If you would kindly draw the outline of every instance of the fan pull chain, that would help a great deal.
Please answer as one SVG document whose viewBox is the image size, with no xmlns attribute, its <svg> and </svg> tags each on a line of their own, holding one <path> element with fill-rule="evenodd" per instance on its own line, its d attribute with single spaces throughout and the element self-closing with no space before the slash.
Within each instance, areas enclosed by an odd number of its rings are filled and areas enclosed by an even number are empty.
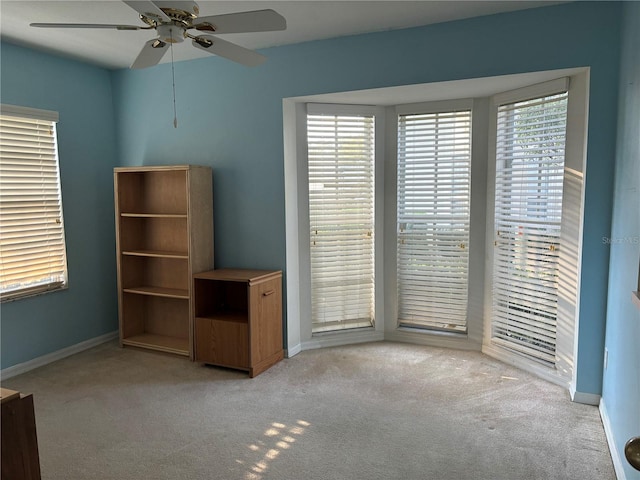
<svg viewBox="0 0 640 480">
<path fill-rule="evenodd" d="M 173 98 L 174 120 L 173 122 L 174 128 L 177 128 L 178 121 L 177 120 L 176 102 L 175 83 L 174 59 L 173 50 L 173 31 L 171 28 L 170 33 L 172 41 L 170 44 L 171 58 L 172 78 Z"/>
</svg>

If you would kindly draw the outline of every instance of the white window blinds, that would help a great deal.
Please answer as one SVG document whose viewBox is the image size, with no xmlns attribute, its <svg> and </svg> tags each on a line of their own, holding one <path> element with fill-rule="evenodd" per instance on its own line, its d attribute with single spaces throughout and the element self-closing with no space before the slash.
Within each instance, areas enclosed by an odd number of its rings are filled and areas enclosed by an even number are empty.
<svg viewBox="0 0 640 480">
<path fill-rule="evenodd" d="M 56 113 L 3 105 L 0 117 L 0 295 L 3 301 L 48 290 L 64 287 L 67 280 L 67 272 L 58 165 L 56 134 Z"/>
<path fill-rule="evenodd" d="M 495 230 L 493 286 L 492 342 L 547 365 L 555 364 L 558 296 L 558 268 L 563 189 L 563 182 L 567 109 L 567 92 L 560 93 L 498 106 L 496 156 Z"/>
<path fill-rule="evenodd" d="M 346 115 L 316 115 L 308 114 L 307 119 L 310 243 L 312 313 L 312 332 L 318 332 L 372 326 L 374 318 L 374 116 Z"/>
<path fill-rule="evenodd" d="M 398 325 L 464 332 L 466 327 L 468 288 L 471 136 L 471 110 L 434 113 L 400 115 L 398 119 L 397 225 Z"/>
</svg>

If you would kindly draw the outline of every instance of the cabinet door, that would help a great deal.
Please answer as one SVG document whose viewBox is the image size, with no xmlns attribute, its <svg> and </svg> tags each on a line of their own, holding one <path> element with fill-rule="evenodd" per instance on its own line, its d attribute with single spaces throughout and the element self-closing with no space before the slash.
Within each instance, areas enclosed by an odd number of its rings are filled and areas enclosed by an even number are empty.
<svg viewBox="0 0 640 480">
<path fill-rule="evenodd" d="M 250 287 L 250 322 L 251 364 L 255 366 L 264 360 L 282 351 L 282 291 L 281 277 Z"/>
<path fill-rule="evenodd" d="M 196 318 L 196 361 L 216 365 L 247 369 L 249 365 L 248 323 L 236 322 L 203 318 Z"/>
</svg>

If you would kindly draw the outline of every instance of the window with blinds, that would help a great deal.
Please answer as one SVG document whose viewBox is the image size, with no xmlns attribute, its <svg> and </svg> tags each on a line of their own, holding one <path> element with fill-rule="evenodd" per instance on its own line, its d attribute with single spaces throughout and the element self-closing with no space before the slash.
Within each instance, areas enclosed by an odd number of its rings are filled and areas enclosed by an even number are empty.
<svg viewBox="0 0 640 480">
<path fill-rule="evenodd" d="M 0 298 L 5 301 L 64 287 L 67 281 L 67 271 L 56 138 L 57 113 L 3 105 L 0 115 Z"/>
<path fill-rule="evenodd" d="M 563 183 L 567 113 L 567 91 L 555 94 L 498 106 L 496 152 L 495 239 L 493 277 L 493 289 L 492 342 L 531 359 L 550 366 L 555 365 L 558 299 L 559 251 L 563 193 Z"/>
<path fill-rule="evenodd" d="M 375 116 L 344 115 L 316 115 L 308 114 L 307 122 L 310 240 L 312 319 L 312 333 L 372 326 L 374 321 L 374 129 Z"/>
<path fill-rule="evenodd" d="M 398 324 L 404 326 L 460 332 L 466 332 L 467 318 L 470 206 L 471 110 L 433 113 L 398 115 L 397 213 L 397 256 Z"/>
</svg>

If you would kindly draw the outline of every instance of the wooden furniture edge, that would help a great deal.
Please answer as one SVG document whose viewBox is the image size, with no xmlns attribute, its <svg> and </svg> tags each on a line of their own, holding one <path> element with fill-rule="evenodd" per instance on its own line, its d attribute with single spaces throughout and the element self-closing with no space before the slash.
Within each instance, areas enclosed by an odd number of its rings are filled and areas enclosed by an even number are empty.
<svg viewBox="0 0 640 480">
<path fill-rule="evenodd" d="M 210 169 L 211 167 L 204 165 L 184 164 L 179 165 L 160 165 L 136 166 L 118 167 L 114 167 L 114 173 L 127 172 L 134 172 L 132 173 L 141 172 L 164 171 L 170 170 L 172 171 L 179 170 L 186 170 L 202 168 L 206 168 Z"/>
<path fill-rule="evenodd" d="M 12 395 L 5 401 L 3 396 L 2 408 L 2 477 L 14 478 L 24 480 L 41 480 L 41 472 L 33 394 L 23 394 L 19 392 L 13 392 L 18 395 Z"/>
<path fill-rule="evenodd" d="M 282 270 L 264 270 L 248 269 L 222 268 L 193 274 L 193 279 L 216 280 L 224 281 L 247 282 L 251 286 L 282 276 Z"/>
<path fill-rule="evenodd" d="M 249 369 L 249 377 L 253 378 L 266 370 L 280 361 L 284 359 L 284 350 L 281 350 L 273 354 L 254 366 L 254 367 Z"/>
<path fill-rule="evenodd" d="M 9 389 L 3 388 L 0 387 L 0 395 L 1 403 L 4 403 L 20 397 L 20 392 Z"/>
</svg>

